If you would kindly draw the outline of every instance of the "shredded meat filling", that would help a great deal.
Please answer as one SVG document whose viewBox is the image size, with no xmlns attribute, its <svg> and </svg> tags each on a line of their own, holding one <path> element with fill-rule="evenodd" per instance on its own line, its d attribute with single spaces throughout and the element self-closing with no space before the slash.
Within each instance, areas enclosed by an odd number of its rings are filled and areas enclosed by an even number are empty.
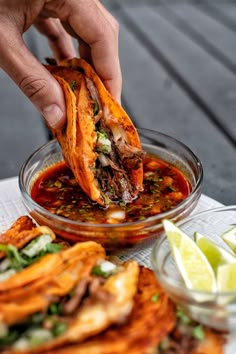
<svg viewBox="0 0 236 354">
<path fill-rule="evenodd" d="M 84 295 L 86 292 L 88 285 L 89 281 L 88 277 L 87 279 L 82 279 L 79 283 L 74 290 L 73 296 L 66 302 L 63 308 L 63 313 L 64 315 L 68 315 L 72 314 L 75 310 L 80 304 Z"/>
<path fill-rule="evenodd" d="M 72 295 L 70 299 L 64 302 L 62 314 L 66 316 L 73 314 L 80 305 L 83 302 L 88 305 L 96 300 L 100 300 L 106 303 L 111 299 L 111 294 L 102 289 L 101 285 L 102 286 L 105 281 L 104 277 L 88 277 L 90 278 L 85 278 L 80 281 L 74 290 Z"/>
<path fill-rule="evenodd" d="M 121 138 L 117 140 L 116 145 L 118 153 L 121 159 L 124 166 L 129 168 L 138 169 L 143 158 L 145 153 L 143 151 L 139 149 L 129 145 L 124 139 Z"/>
<path fill-rule="evenodd" d="M 105 167 L 101 165 L 101 162 L 97 161 L 96 170 L 96 177 L 104 194 L 114 201 L 121 200 L 126 203 L 132 202 L 136 197 L 128 175 L 125 171 L 125 169 L 138 169 L 144 153 L 140 150 L 127 144 L 124 139 L 121 138 L 115 141 L 112 133 L 106 124 L 103 118 L 103 114 L 104 114 L 96 87 L 90 79 L 86 78 L 86 84 L 92 100 L 98 103 L 99 110 L 98 114 L 94 116 L 94 122 L 98 131 L 104 131 L 111 142 L 112 148 L 110 153 L 106 155 L 106 159 L 109 163 L 109 165 Z"/>
<path fill-rule="evenodd" d="M 97 172 L 96 176 L 99 181 L 102 191 L 108 195 L 111 200 L 115 201 L 121 199 L 126 203 L 132 202 L 135 197 L 133 192 L 133 188 L 129 180 L 129 176 L 124 169 L 123 163 L 121 159 L 121 154 L 118 153 L 117 145 L 115 141 L 111 132 L 104 123 L 105 122 L 101 119 L 97 125 L 97 129 L 103 130 L 106 134 L 111 142 L 112 148 L 110 153 L 106 155 L 106 159 L 109 163 L 109 165 L 103 168 L 98 161 Z"/>
<path fill-rule="evenodd" d="M 183 336 L 180 338 L 178 338 L 178 342 L 177 343 L 177 339 L 170 339 L 169 345 L 167 349 L 160 352 L 163 354 L 188 354 L 193 351 L 193 350 L 197 345 L 197 340 L 191 337 L 186 335 L 187 336 Z"/>
</svg>

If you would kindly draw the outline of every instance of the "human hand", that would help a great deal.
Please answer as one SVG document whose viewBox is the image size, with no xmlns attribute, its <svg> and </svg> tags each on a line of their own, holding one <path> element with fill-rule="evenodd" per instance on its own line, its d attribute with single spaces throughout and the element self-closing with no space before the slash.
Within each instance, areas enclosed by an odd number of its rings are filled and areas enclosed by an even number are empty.
<svg viewBox="0 0 236 354">
<path fill-rule="evenodd" d="M 22 35 L 33 23 L 40 32 L 48 37 L 49 44 L 57 60 L 68 59 L 76 56 L 74 48 L 72 44 L 71 35 L 78 39 L 80 56 L 92 64 L 107 88 L 116 99 L 120 101 L 121 87 L 122 81 L 118 53 L 118 24 L 112 16 L 102 5 L 98 0 L 0 0 L 0 66 L 15 82 L 24 93 L 34 104 L 45 119 L 48 125 L 56 129 L 64 124 L 66 117 L 66 109 L 62 91 L 58 83 L 45 68 L 41 65 L 24 44 Z"/>
</svg>

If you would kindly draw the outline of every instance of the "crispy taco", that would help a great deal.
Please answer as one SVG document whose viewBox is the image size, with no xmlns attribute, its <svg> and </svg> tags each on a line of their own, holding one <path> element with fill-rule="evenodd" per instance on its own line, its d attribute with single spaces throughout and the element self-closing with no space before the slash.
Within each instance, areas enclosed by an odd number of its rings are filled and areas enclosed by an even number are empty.
<svg viewBox="0 0 236 354">
<path fill-rule="evenodd" d="M 110 354 L 121 354 L 125 353 L 134 354 L 141 354 L 156 353 L 158 345 L 161 341 L 174 327 L 176 319 L 174 305 L 161 288 L 157 281 L 153 271 L 142 266 L 139 266 L 139 277 L 137 289 L 134 300 L 134 306 L 132 311 L 126 322 L 122 324 L 113 326 L 101 333 L 78 344 L 71 345 L 57 350 L 58 354 Z M 56 351 L 51 351 L 46 354 L 56 354 Z"/>
<path fill-rule="evenodd" d="M 136 354 L 223 354 L 224 350 L 225 338 L 221 333 L 201 326 L 188 318 L 188 323 L 185 322 L 187 317 L 183 312 L 181 317 L 180 311 L 167 296 L 157 281 L 153 271 L 142 266 L 140 266 L 139 278 L 137 291 L 134 300 L 134 306 L 132 311 L 126 322 L 120 325 L 114 325 L 103 332 L 86 340 L 81 343 L 70 345 L 66 345 L 56 350 L 51 350 L 46 354 L 121 354 L 125 353 Z M 181 321 L 180 317 L 186 319 Z"/>
<path fill-rule="evenodd" d="M 48 305 L 39 309 L 32 314 L 26 313 L 25 317 L 20 319 L 15 315 L 15 321 L 6 327 L 6 321 L 1 324 L 6 333 L 0 340 L 0 350 L 5 354 L 32 354 L 36 353 L 55 354 L 121 354 L 125 353 L 134 354 L 173 354 L 223 354 L 224 337 L 219 333 L 202 327 L 201 332 L 199 324 L 194 322 L 184 323 L 179 320 L 179 311 L 163 291 L 157 281 L 153 271 L 142 266 L 138 266 L 136 262 L 129 261 L 120 266 L 101 259 L 92 267 L 86 267 L 89 258 L 83 258 L 84 269 L 83 275 L 78 278 L 73 288 L 55 292 L 55 289 L 60 287 L 50 284 L 47 292 L 46 288 L 37 290 L 37 298 L 48 299 Z M 39 303 L 33 291 L 29 291 L 28 303 Z M 24 305 L 18 298 L 12 312 L 12 319 L 19 308 Z M 197 335 L 193 335 L 194 331 Z"/>
<path fill-rule="evenodd" d="M 47 68 L 58 81 L 63 89 L 67 108 L 67 124 L 61 129 L 51 130 L 60 144 L 65 160 L 73 172 L 78 183 L 91 200 L 98 203 L 103 207 L 108 205 L 110 201 L 122 201 L 126 203 L 130 202 L 137 197 L 142 188 L 143 176 L 143 168 L 142 164 L 143 154 L 138 133 L 133 123 L 125 111 L 106 89 L 97 74 L 88 63 L 81 59 L 76 58 L 61 63 L 60 66 L 46 65 Z"/>
<path fill-rule="evenodd" d="M 105 259 L 98 251 L 99 259 L 91 253 L 79 261 L 76 268 L 73 260 L 74 266 L 60 272 L 60 277 L 51 276 L 51 280 L 44 286 L 35 290 L 29 286 L 27 299 L 22 297 L 0 303 L 0 311 L 2 319 L 0 323 L 2 330 L 0 337 L 0 348 L 2 353 L 41 353 L 73 343 L 79 343 L 103 331 L 114 324 L 125 322 L 133 307 L 137 287 L 139 268 L 135 261 L 128 261 L 122 265 L 116 266 Z M 70 286 L 68 288 L 65 276 L 69 279 Z M 86 245 L 87 252 L 92 245 Z M 72 287 L 72 279 L 77 278 Z M 76 277 L 76 269 L 79 276 Z M 93 260 L 93 267 L 90 261 Z M 11 314 L 6 313 L 11 310 Z"/>
<path fill-rule="evenodd" d="M 47 254 L 55 253 L 59 252 L 62 248 L 66 247 L 66 243 L 62 243 L 57 242 L 54 232 L 48 226 L 37 226 L 31 218 L 27 216 L 20 216 L 13 224 L 10 228 L 0 235 L 0 293 L 2 288 L 6 289 L 7 282 L 19 272 L 27 268 L 40 260 L 40 258 Z"/>
</svg>

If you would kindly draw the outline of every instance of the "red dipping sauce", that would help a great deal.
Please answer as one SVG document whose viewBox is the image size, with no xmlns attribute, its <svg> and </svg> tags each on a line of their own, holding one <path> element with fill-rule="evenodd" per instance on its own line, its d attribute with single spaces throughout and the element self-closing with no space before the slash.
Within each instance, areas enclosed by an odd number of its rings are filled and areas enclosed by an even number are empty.
<svg viewBox="0 0 236 354">
<path fill-rule="evenodd" d="M 144 159 L 143 164 L 144 171 L 143 190 L 133 202 L 128 204 L 120 203 L 111 203 L 107 209 L 104 209 L 90 200 L 78 185 L 71 170 L 66 166 L 65 162 L 60 162 L 44 170 L 36 180 L 32 188 L 31 195 L 33 200 L 48 211 L 54 214 L 73 220 L 86 223 L 109 224 L 132 222 L 145 219 L 150 217 L 167 211 L 175 207 L 187 197 L 191 191 L 191 185 L 187 177 L 176 167 L 154 156 L 147 154 Z"/>
</svg>

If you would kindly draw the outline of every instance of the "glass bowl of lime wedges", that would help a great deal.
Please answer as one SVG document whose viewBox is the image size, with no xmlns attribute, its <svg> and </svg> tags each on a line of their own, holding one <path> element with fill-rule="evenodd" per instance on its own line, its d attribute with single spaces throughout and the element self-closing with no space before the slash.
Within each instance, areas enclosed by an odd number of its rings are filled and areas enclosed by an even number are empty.
<svg viewBox="0 0 236 354">
<path fill-rule="evenodd" d="M 156 241 L 152 250 L 152 264 L 158 280 L 169 296 L 178 306 L 182 310 L 192 319 L 217 330 L 229 331 L 236 332 L 236 205 L 208 210 L 191 216 L 176 224 L 169 220 L 163 220 L 164 231 L 160 238 Z"/>
</svg>

